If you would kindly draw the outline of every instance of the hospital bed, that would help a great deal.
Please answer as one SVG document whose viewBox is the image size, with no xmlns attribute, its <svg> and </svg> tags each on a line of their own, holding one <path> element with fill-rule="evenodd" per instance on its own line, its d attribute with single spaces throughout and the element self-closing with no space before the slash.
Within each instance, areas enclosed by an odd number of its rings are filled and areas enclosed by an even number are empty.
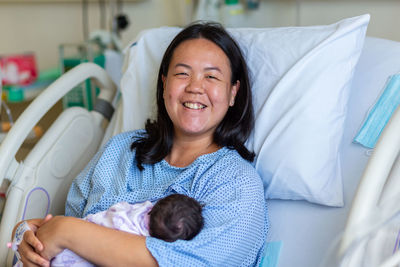
<svg viewBox="0 0 400 267">
<path fill-rule="evenodd" d="M 384 241 L 373 236 L 382 225 L 391 225 L 399 231 L 397 206 L 393 204 L 399 187 L 397 156 L 400 147 L 398 135 L 400 122 L 400 110 L 395 113 L 382 134 L 374 150 L 355 144 L 353 140 L 369 111 L 380 95 L 388 77 L 399 71 L 400 43 L 372 37 L 364 38 L 369 16 L 364 16 L 344 20 L 335 24 L 322 26 L 261 29 L 230 29 L 231 33 L 238 41 L 247 59 L 254 88 L 256 117 L 256 128 L 248 145 L 258 154 L 255 165 L 266 185 L 267 204 L 269 208 L 270 226 L 263 266 L 366 266 L 362 259 L 371 254 L 377 255 L 376 266 L 388 259 L 396 260 L 397 237 L 386 233 Z M 121 99 L 111 119 L 112 109 L 111 104 L 116 86 L 103 69 L 90 63 L 85 63 L 68 72 L 38 96 L 16 122 L 0 147 L 0 180 L 7 179 L 11 181 L 0 229 L 0 265 L 11 264 L 13 254 L 6 247 L 13 225 L 22 219 L 42 217 L 47 213 L 62 214 L 67 191 L 72 180 L 104 142 L 111 136 L 120 132 L 143 127 L 144 120 L 154 115 L 154 91 L 158 65 L 164 49 L 179 29 L 166 27 L 141 32 L 127 48 L 121 83 Z M 290 153 L 302 152 L 301 156 L 308 157 L 314 142 L 321 147 L 336 140 L 337 145 L 328 147 L 335 158 L 329 160 L 333 167 L 335 182 L 324 181 L 323 194 L 315 191 L 315 184 L 306 184 L 307 194 L 302 194 L 302 187 L 285 189 L 275 180 L 276 176 L 268 176 L 266 166 L 268 162 L 261 162 L 271 150 L 277 158 L 282 157 L 286 159 Z M 76 85 L 88 78 L 92 78 L 101 90 L 95 111 L 90 112 L 78 107 L 70 108 L 64 111 L 23 162 L 17 162 L 14 156 L 29 131 L 51 106 Z M 322 96 L 328 99 L 323 105 L 331 105 L 336 112 L 323 123 L 317 136 L 303 136 L 297 132 L 288 137 L 282 131 L 300 130 L 293 126 L 304 114 L 313 121 L 319 116 L 328 116 L 323 112 L 308 114 L 306 110 L 322 101 Z M 331 103 L 334 96 L 331 91 L 318 95 L 322 84 L 331 90 L 332 85 L 343 89 L 336 94 L 337 102 Z M 274 139 L 275 134 L 292 145 L 280 153 L 275 153 L 279 139 Z M 370 249 L 377 242 L 392 244 L 390 253 Z M 325 132 L 333 132 L 331 139 L 321 139 L 321 143 L 314 141 Z M 316 131 L 312 123 L 304 125 L 311 131 L 309 135 Z M 312 140 L 300 148 L 295 146 L 308 138 Z M 315 168 L 321 159 L 311 158 Z M 302 159 L 300 169 L 310 162 Z M 306 91 L 316 86 L 319 91 Z M 265 67 L 269 72 L 265 75 L 258 75 L 263 73 Z M 265 92 L 264 86 L 272 88 Z M 286 162 L 279 162 L 280 168 Z M 299 176 L 292 169 L 293 176 Z M 348 77 L 342 80 L 340 75 Z M 380 219 L 373 219 L 376 214 Z"/>
</svg>

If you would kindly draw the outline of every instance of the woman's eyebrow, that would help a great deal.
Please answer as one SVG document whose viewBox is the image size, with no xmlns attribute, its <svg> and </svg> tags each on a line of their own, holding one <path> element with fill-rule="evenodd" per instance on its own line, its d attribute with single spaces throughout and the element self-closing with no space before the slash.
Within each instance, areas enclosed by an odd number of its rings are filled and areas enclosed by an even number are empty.
<svg viewBox="0 0 400 267">
<path fill-rule="evenodd" d="M 208 67 L 204 68 L 205 71 L 209 71 L 214 70 L 220 72 L 222 75 L 222 70 L 221 72 L 220 68 L 216 67 Z"/>
<path fill-rule="evenodd" d="M 218 67 L 205 67 L 204 69 L 205 71 L 209 71 L 214 70 L 219 72 L 222 73 L 221 69 Z M 175 68 L 179 67 L 183 67 L 188 69 L 192 69 L 193 68 L 189 65 L 182 63 L 177 63 L 175 66 Z"/>
<path fill-rule="evenodd" d="M 188 65 L 183 63 L 178 63 L 175 65 L 175 69 L 177 67 L 182 67 L 190 69 L 192 69 L 191 66 Z"/>
</svg>

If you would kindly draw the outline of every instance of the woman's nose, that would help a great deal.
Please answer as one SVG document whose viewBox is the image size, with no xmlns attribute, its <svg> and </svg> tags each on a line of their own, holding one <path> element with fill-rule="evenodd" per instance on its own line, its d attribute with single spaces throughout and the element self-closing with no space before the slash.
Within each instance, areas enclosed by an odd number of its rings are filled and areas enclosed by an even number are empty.
<svg viewBox="0 0 400 267">
<path fill-rule="evenodd" d="M 199 78 L 192 78 L 186 88 L 187 92 L 193 93 L 197 93 L 200 94 L 204 93 L 204 86 L 203 79 Z"/>
</svg>

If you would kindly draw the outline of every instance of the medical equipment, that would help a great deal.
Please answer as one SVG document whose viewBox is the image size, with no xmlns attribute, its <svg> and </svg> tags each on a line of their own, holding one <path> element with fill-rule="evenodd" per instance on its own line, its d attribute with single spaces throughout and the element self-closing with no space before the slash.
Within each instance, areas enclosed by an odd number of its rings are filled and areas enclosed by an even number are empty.
<svg viewBox="0 0 400 267">
<path fill-rule="evenodd" d="M 244 24 L 244 12 L 245 12 L 244 8 L 242 4 L 239 0 L 225 0 L 221 7 L 221 12 L 220 10 L 221 18 L 221 23 L 227 27 L 239 27 Z"/>
<path fill-rule="evenodd" d="M 274 251 L 280 255 L 279 266 L 319 266 L 331 243 L 343 230 L 355 189 L 365 166 L 368 166 L 363 177 L 348 221 L 349 229 L 365 220 L 378 202 L 381 189 L 383 188 L 382 200 L 397 193 L 399 167 L 391 169 L 391 163 L 395 161 L 398 148 L 392 140 L 396 139 L 396 114 L 382 135 L 368 165 L 364 148 L 351 142 L 366 112 L 378 95 L 382 83 L 390 75 L 397 72 L 397 63 L 400 56 L 400 43 L 374 38 L 367 38 L 352 81 L 345 125 L 340 150 L 344 189 L 344 208 L 335 208 L 319 205 L 304 201 L 268 200 L 271 224 L 268 242 L 276 244 Z M 7 252 L 5 244 L 10 241 L 11 230 L 16 221 L 33 217 L 42 217 L 49 211 L 54 214 L 62 214 L 66 191 L 71 181 L 92 156 L 100 145 L 104 130 L 101 126 L 102 116 L 96 111 L 89 112 L 80 108 L 66 109 L 23 162 L 19 163 L 13 158 L 24 137 L 37 121 L 46 111 L 43 107 L 51 106 L 71 88 L 88 77 L 94 77 L 101 85 L 100 97 L 110 101 L 112 97 L 114 85 L 102 69 L 90 63 L 85 63 L 65 74 L 38 97 L 16 123 L 0 148 L 0 178 L 14 179 L 7 196 L 5 211 L 0 227 L 0 244 L 4 242 L 4 248 L 0 247 L 0 264 L 4 263 Z M 105 133 L 105 139 L 111 135 L 127 129 L 123 122 L 135 116 L 125 114 L 120 104 Z M 131 57 L 135 56 L 146 62 L 159 56 L 149 48 L 149 55 L 134 54 L 135 45 L 131 45 Z M 130 80 L 125 75 L 122 79 L 122 99 L 128 89 Z M 343 240 L 348 239 L 350 243 L 357 238 L 346 232 Z M 144 45 L 160 50 L 160 43 L 149 43 Z M 378 70 L 374 69 L 382 59 L 387 65 Z M 343 251 L 348 251 L 347 241 L 343 241 Z M 299 67 L 288 72 L 296 74 L 301 71 Z M 139 40 L 149 32 L 144 32 L 135 41 Z M 278 77 L 275 82 L 288 81 Z M 149 64 L 142 64 L 141 68 L 146 69 Z M 41 201 L 43 206 L 32 204 Z M 11 252 L 8 256 L 9 263 L 12 257 Z M 385 186 L 385 178 L 390 174 Z M 129 67 L 126 72 L 133 71 Z M 135 80 L 139 86 L 141 81 Z M 153 103 L 147 103 L 151 108 Z M 45 181 L 46 177 L 53 177 Z"/>
<path fill-rule="evenodd" d="M 59 56 L 61 73 L 65 73 L 74 67 L 84 62 L 93 62 L 104 68 L 105 63 L 105 58 L 103 51 L 99 51 L 98 46 L 90 42 L 82 44 L 63 44 L 59 46 Z M 94 101 L 98 92 L 92 82 L 88 78 L 85 82 L 80 84 L 76 87 L 68 92 L 62 99 L 63 107 L 64 109 L 70 107 L 77 106 L 84 107 L 89 110 L 92 110 L 94 105 Z"/>
<path fill-rule="evenodd" d="M 120 36 L 121 31 L 125 30 L 129 25 L 129 19 L 122 11 L 123 1 L 117 1 L 113 0 L 107 1 L 108 6 L 105 1 L 99 1 L 100 13 L 100 29 L 89 32 L 89 15 L 88 8 L 89 2 L 86 0 L 82 0 L 82 23 L 84 38 L 84 42 L 76 44 L 61 44 L 59 47 L 59 59 L 61 72 L 64 73 L 81 63 L 86 62 L 93 62 L 104 68 L 109 72 L 117 73 L 112 76 L 113 80 L 116 74 L 119 79 L 119 72 L 112 69 L 107 68 L 107 64 L 114 64 L 115 60 L 120 61 L 119 58 L 123 48 Z M 88 78 L 84 83 L 80 84 L 75 88 L 69 91 L 62 99 L 63 107 L 66 108 L 76 106 L 84 107 L 89 110 L 92 110 L 94 106 L 94 101 L 99 91 Z M 110 18 L 110 24 L 106 26 L 106 22 L 107 14 Z M 112 62 L 106 62 L 107 58 Z"/>
</svg>

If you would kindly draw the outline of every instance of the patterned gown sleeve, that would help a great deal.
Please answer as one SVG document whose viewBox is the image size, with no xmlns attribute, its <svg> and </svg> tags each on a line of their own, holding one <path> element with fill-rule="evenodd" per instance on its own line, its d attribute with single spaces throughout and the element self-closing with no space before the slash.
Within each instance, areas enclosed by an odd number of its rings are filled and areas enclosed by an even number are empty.
<svg viewBox="0 0 400 267">
<path fill-rule="evenodd" d="M 84 218 L 84 211 L 89 195 L 91 191 L 91 186 L 93 174 L 99 161 L 107 147 L 110 142 L 100 149 L 81 172 L 73 181 L 70 187 L 67 197 L 65 209 L 65 215 L 80 218 Z"/>
</svg>

